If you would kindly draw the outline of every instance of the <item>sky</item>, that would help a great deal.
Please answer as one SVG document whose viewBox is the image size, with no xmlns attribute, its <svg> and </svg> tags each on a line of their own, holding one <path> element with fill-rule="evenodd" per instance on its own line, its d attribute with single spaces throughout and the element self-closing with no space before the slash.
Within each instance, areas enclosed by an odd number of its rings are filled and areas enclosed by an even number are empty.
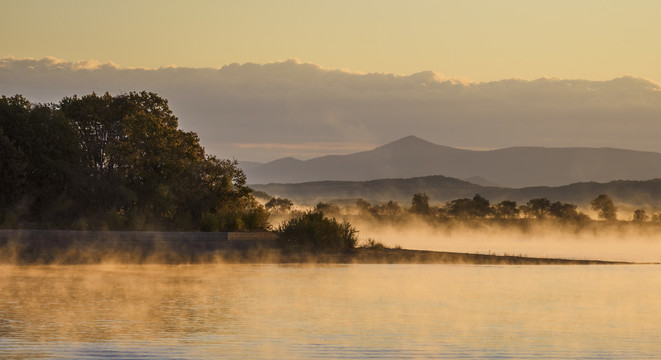
<svg viewBox="0 0 661 360">
<path fill-rule="evenodd" d="M 489 148 L 523 145 L 554 146 L 606 146 L 661 152 L 653 133 L 661 133 L 656 119 L 660 118 L 661 48 L 657 45 L 661 28 L 661 2 L 637 0 L 473 1 L 341 1 L 165 1 L 62 1 L 0 0 L 0 32 L 0 95 L 22 94 L 37 102 L 57 102 L 61 97 L 88 91 L 119 93 L 134 90 L 154 91 L 168 99 L 183 129 L 199 132 L 204 147 L 220 156 L 264 162 L 286 155 L 301 158 L 363 150 L 412 134 L 443 145 L 471 148 Z"/>
</svg>

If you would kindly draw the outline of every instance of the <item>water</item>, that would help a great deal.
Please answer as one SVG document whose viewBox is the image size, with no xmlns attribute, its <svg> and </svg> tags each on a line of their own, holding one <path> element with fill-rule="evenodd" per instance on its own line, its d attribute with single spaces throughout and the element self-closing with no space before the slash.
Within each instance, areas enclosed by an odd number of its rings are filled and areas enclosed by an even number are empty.
<svg viewBox="0 0 661 360">
<path fill-rule="evenodd" d="M 659 358 L 661 354 L 661 267 L 652 265 L 624 266 L 483 266 L 461 265 L 341 265 L 333 266 L 233 265 L 203 265 L 195 266 L 98 266 L 0 267 L 0 359 L 98 359 L 321 358 L 388 358 L 407 359 L 448 358 L 492 359 L 512 358 L 585 359 L 606 359 Z"/>
</svg>

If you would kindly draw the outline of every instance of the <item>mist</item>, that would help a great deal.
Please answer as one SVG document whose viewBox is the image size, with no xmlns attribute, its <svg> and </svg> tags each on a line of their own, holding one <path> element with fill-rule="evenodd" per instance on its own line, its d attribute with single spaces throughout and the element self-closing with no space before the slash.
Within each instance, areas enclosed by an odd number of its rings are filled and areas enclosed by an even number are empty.
<svg viewBox="0 0 661 360">
<path fill-rule="evenodd" d="M 534 257 L 637 262 L 661 262 L 661 242 L 658 237 L 659 226 L 638 226 L 630 224 L 610 225 L 602 224 L 577 231 L 576 227 L 563 227 L 557 224 L 539 223 L 524 229 L 517 227 L 507 227 L 485 224 L 460 224 L 451 228 L 432 225 L 422 220 L 415 220 L 402 224 L 386 224 L 378 222 L 354 221 L 361 239 L 373 239 L 390 247 L 399 247 L 407 249 L 425 250 Z"/>
</svg>

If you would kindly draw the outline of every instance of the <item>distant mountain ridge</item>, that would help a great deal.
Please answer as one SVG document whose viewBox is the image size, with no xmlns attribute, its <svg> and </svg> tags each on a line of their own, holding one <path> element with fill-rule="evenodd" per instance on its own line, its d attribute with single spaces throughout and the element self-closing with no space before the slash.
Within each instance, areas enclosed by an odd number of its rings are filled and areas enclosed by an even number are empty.
<svg viewBox="0 0 661 360">
<path fill-rule="evenodd" d="M 263 164 L 255 163 L 241 163 L 250 184 L 283 183 L 295 183 L 330 180 L 341 181 L 362 181 L 391 178 L 408 178 L 440 175 L 461 179 L 479 179 L 482 184 L 497 184 L 502 186 L 516 188 L 534 186 L 558 186 L 580 182 L 607 182 L 617 180 L 647 180 L 661 177 L 661 153 L 608 148 L 568 148 L 514 147 L 485 151 L 464 150 L 435 144 L 414 136 L 408 136 L 371 150 L 345 155 L 329 155 L 307 160 L 284 158 Z"/>
<path fill-rule="evenodd" d="M 385 179 L 366 181 L 326 181 L 286 184 L 275 184 L 253 185 L 253 189 L 263 191 L 272 196 L 285 197 L 300 203 L 314 204 L 319 201 L 329 201 L 343 199 L 355 199 L 362 198 L 371 202 L 382 202 L 392 200 L 405 204 L 409 204 L 414 193 L 426 193 L 432 202 L 445 202 L 460 198 L 471 198 L 477 193 L 493 202 L 509 200 L 525 203 L 530 199 L 545 197 L 552 201 L 570 202 L 578 205 L 587 206 L 589 202 L 600 194 L 609 194 L 616 202 L 636 206 L 648 206 L 657 207 L 661 206 L 661 178 L 644 181 L 614 181 L 606 183 L 587 182 L 577 183 L 556 187 L 541 186 L 520 188 L 510 188 L 482 186 L 457 179 L 443 176 L 428 176 L 404 179 Z"/>
</svg>

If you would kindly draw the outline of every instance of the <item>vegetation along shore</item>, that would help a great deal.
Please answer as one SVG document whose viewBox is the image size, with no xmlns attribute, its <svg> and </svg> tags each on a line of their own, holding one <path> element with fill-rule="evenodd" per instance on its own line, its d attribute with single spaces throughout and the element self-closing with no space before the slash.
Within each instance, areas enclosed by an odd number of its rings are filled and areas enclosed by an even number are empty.
<svg viewBox="0 0 661 360">
<path fill-rule="evenodd" d="M 570 265 L 627 264 L 623 262 L 588 260 L 541 258 L 510 255 L 474 254 L 451 252 L 412 250 L 384 247 L 376 242 L 338 251 L 297 251 L 285 250 L 278 246 L 278 239 L 274 233 L 240 233 L 158 232 L 34 230 L 0 230 L 0 265 L 60 265 L 114 263 L 121 264 L 183 264 L 240 263 L 301 264 L 307 263 L 330 264 L 402 264 L 406 263 L 431 264 L 535 265 Z"/>
<path fill-rule="evenodd" d="M 19 95 L 0 99 L 0 230 L 0 262 L 17 264 L 94 263 L 112 261 L 140 263 L 258 262 L 385 263 L 576 264 L 612 263 L 606 262 L 422 251 L 389 248 L 371 239 L 359 241 L 355 221 L 404 226 L 421 221 L 438 228 L 451 229 L 457 226 L 515 228 L 530 231 L 548 226 L 594 232 L 631 225 L 652 233 L 661 226 L 661 213 L 655 208 L 635 209 L 632 221 L 618 220 L 617 208 L 608 194 L 600 194 L 589 203 L 598 220 L 594 219 L 573 204 L 536 197 L 523 204 L 508 199 L 493 203 L 479 194 L 434 205 L 426 193 L 413 193 L 410 206 L 403 206 L 394 201 L 373 204 L 361 199 L 353 199 L 350 204 L 319 202 L 316 206 L 298 207 L 288 199 L 253 191 L 237 161 L 221 159 L 206 153 L 195 133 L 182 131 L 166 100 L 150 92 L 132 92 L 115 96 L 108 94 L 65 97 L 58 104 L 34 104 Z"/>
</svg>

